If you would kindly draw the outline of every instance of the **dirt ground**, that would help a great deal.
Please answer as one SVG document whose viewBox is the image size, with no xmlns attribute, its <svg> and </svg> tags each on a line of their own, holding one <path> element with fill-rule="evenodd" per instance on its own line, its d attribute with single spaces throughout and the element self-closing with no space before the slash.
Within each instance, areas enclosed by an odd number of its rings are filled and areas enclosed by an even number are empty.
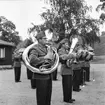
<svg viewBox="0 0 105 105">
<path fill-rule="evenodd" d="M 53 81 L 53 85 L 52 98 L 51 105 L 105 105 L 105 64 L 91 64 L 91 80 L 90 82 L 86 82 L 86 86 L 85 87 L 81 87 L 82 90 L 79 92 L 74 92 L 73 90 L 73 97 L 76 101 L 73 104 L 65 103 L 62 101 L 62 90 L 61 77 L 58 73 L 58 81 Z M 27 80 L 26 73 L 26 69 L 23 65 L 22 67 L 21 80 L 21 82 L 17 83 L 14 82 L 14 73 L 13 69 L 9 70 L 4 70 L 0 71 L 0 105 L 36 105 L 36 98 L 35 94 L 36 90 L 30 88 L 30 82 L 31 81 Z"/>
</svg>

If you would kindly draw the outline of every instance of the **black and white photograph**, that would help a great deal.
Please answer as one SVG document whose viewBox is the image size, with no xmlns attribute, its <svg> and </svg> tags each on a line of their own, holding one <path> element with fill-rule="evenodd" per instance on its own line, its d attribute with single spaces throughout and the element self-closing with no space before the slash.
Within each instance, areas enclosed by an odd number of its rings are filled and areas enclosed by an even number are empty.
<svg viewBox="0 0 105 105">
<path fill-rule="evenodd" d="M 105 105 L 105 0 L 0 0 L 0 105 Z"/>
</svg>

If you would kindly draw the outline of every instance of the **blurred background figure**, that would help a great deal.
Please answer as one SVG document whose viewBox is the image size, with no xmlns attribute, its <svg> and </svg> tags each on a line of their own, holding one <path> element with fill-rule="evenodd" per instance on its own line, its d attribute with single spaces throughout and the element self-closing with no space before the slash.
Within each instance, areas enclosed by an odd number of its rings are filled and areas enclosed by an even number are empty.
<svg viewBox="0 0 105 105">
<path fill-rule="evenodd" d="M 21 71 L 21 53 L 17 52 L 15 52 L 14 55 L 13 62 L 14 72 L 15 82 L 22 82 L 20 81 Z"/>
</svg>

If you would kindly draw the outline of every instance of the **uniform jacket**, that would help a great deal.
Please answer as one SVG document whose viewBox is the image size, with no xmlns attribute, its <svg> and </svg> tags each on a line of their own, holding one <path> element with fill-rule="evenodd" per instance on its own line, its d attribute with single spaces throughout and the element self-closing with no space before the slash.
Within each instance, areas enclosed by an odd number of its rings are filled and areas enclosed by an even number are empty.
<svg viewBox="0 0 105 105">
<path fill-rule="evenodd" d="M 29 57 L 30 63 L 31 65 L 37 68 L 42 64 L 45 62 L 44 56 L 47 54 L 47 47 L 45 46 L 43 46 L 39 43 L 37 44 L 33 47 L 29 53 Z M 51 74 L 45 74 L 47 75 L 43 74 L 45 75 L 41 74 L 34 73 L 34 74 L 33 78 L 38 79 L 49 79 L 49 75 Z"/>
<path fill-rule="evenodd" d="M 21 67 L 21 58 L 14 58 L 14 62 L 13 66 L 16 67 Z"/>
<path fill-rule="evenodd" d="M 90 62 L 85 62 L 85 67 L 90 67 Z"/>
<path fill-rule="evenodd" d="M 68 67 L 66 64 L 67 59 L 63 61 L 62 60 L 62 55 L 67 54 L 68 54 L 69 50 L 64 48 L 65 47 L 61 47 L 58 51 L 59 57 L 60 57 L 61 65 L 61 75 L 72 75 L 73 74 L 72 67 Z"/>
<path fill-rule="evenodd" d="M 72 64 L 72 69 L 75 70 L 80 70 L 81 68 L 81 63 L 75 63 L 77 64 Z"/>
</svg>

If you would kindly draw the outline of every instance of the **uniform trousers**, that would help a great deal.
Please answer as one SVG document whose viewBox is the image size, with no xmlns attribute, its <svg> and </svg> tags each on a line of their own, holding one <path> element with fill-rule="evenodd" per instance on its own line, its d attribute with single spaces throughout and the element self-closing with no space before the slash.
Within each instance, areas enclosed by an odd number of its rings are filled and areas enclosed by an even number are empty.
<svg viewBox="0 0 105 105">
<path fill-rule="evenodd" d="M 32 77 L 32 73 L 33 75 L 32 71 L 30 71 L 27 67 L 27 79 L 31 79 Z"/>
<path fill-rule="evenodd" d="M 87 85 L 85 84 L 86 78 L 86 74 L 87 76 L 86 71 L 86 67 L 82 67 L 81 69 L 80 76 L 80 85 Z"/>
<path fill-rule="evenodd" d="M 57 80 L 57 68 L 52 74 L 52 76 L 53 80 Z"/>
<path fill-rule="evenodd" d="M 80 74 L 80 85 L 83 85 L 84 83 L 84 71 L 83 73 L 84 69 L 85 68 L 81 67 Z"/>
<path fill-rule="evenodd" d="M 31 88 L 34 89 L 36 88 L 36 79 L 34 79 L 32 78 L 33 74 L 33 72 L 27 68 L 27 79 L 29 79 L 31 84 Z"/>
<path fill-rule="evenodd" d="M 14 72 L 15 78 L 15 82 L 19 82 L 20 81 L 21 71 L 21 67 L 14 67 Z"/>
<path fill-rule="evenodd" d="M 63 95 L 63 101 L 68 102 L 72 99 L 72 75 L 62 75 L 62 81 Z"/>
<path fill-rule="evenodd" d="M 86 81 L 89 82 L 90 80 L 90 67 L 86 67 L 84 68 L 86 72 Z"/>
<path fill-rule="evenodd" d="M 52 78 L 51 77 L 48 79 L 42 79 L 44 80 L 40 79 L 36 79 L 36 95 L 37 101 L 37 105 L 50 105 L 51 103 L 52 87 Z"/>
<path fill-rule="evenodd" d="M 73 70 L 73 90 L 75 91 L 79 91 L 80 89 L 80 69 L 78 70 Z"/>
</svg>

